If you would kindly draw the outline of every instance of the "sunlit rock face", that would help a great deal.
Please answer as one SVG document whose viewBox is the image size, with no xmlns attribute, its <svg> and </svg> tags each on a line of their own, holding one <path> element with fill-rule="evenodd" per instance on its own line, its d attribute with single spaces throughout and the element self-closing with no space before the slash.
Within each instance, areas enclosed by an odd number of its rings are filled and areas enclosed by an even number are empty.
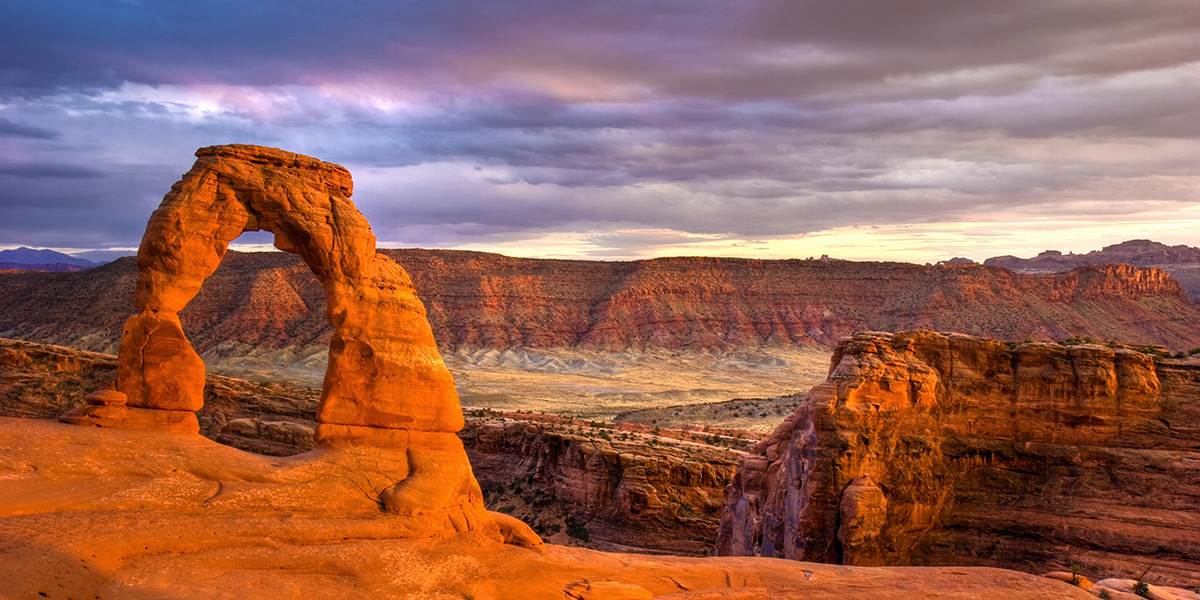
<svg viewBox="0 0 1200 600">
<path fill-rule="evenodd" d="M 178 315 L 217 268 L 230 243 L 245 231 L 270 230 L 279 249 L 300 255 L 325 291 L 327 317 L 334 330 L 329 346 L 329 361 L 317 415 L 316 442 L 347 457 L 363 446 L 377 448 L 374 481 L 365 495 L 387 512 L 422 518 L 426 528 L 456 531 L 483 530 L 498 536 L 502 533 L 483 506 L 482 495 L 457 435 L 464 422 L 454 383 L 439 354 L 422 305 L 407 274 L 393 261 L 377 252 L 369 224 L 351 201 L 351 175 L 342 167 L 281 150 L 253 146 L 233 145 L 200 148 L 194 166 L 170 191 L 150 219 L 139 250 L 134 314 L 123 328 L 114 389 L 89 396 L 89 404 L 63 415 L 65 422 L 106 427 L 198 432 L 195 411 L 203 407 L 205 366 L 183 333 Z M 508 531 L 519 537 L 530 531 Z"/>
<path fill-rule="evenodd" d="M 455 433 L 462 425 L 461 412 L 452 380 L 439 355 L 424 310 L 405 271 L 375 250 L 375 239 L 366 220 L 350 200 L 352 181 L 345 168 L 303 156 L 269 148 L 235 145 L 199 149 L 195 165 L 172 189 L 151 217 L 138 254 L 139 273 L 134 302 L 140 312 L 127 323 L 121 346 L 122 367 L 117 388 L 129 396 L 131 406 L 172 410 L 196 410 L 201 403 L 202 364 L 178 328 L 176 315 L 196 295 L 205 279 L 215 271 L 230 242 L 246 231 L 265 230 L 274 233 L 277 248 L 300 255 L 326 291 L 326 316 L 335 328 L 318 420 L 327 424 Z M 173 361 L 146 352 L 160 346 Z"/>
<path fill-rule="evenodd" d="M 1200 486 L 1195 467 L 1200 461 L 1200 363 L 1158 358 L 1129 349 L 1092 345 L 1025 344 L 1013 346 L 969 336 L 918 331 L 894 334 L 864 333 L 845 339 L 835 351 L 828 380 L 812 390 L 796 412 L 744 459 L 728 492 L 716 549 L 721 555 L 758 555 L 850 564 L 974 564 L 1037 570 L 1070 559 L 1105 572 L 1138 574 L 1153 562 L 1160 577 L 1186 584 L 1200 582 Z"/>
</svg>

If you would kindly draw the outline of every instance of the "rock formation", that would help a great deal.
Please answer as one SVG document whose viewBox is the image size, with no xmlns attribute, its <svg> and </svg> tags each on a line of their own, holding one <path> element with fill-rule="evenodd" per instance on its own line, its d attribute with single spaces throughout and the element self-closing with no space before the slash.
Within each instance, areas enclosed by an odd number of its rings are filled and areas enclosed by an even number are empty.
<svg viewBox="0 0 1200 600">
<path fill-rule="evenodd" d="M 490 509 L 502 509 L 527 521 L 550 542 L 583 544 L 601 549 L 700 556 L 711 553 L 726 485 L 732 478 L 740 451 L 706 444 L 711 436 L 662 431 L 657 434 L 622 431 L 590 422 L 549 417 L 539 421 L 516 420 L 508 417 L 469 416 L 459 434 Z M 258 454 L 287 457 L 313 450 L 318 392 L 278 383 L 262 384 L 209 374 L 206 381 L 203 408 L 197 413 L 202 435 L 225 445 Z M 52 419 L 82 401 L 85 390 L 97 388 L 116 374 L 116 356 L 0 338 L 0 416 Z"/>
<path fill-rule="evenodd" d="M 733 349 L 763 345 L 835 345 L 840 338 L 861 330 L 937 329 L 1007 340 L 1055 341 L 1079 335 L 1128 343 L 1164 345 L 1175 351 L 1200 347 L 1200 314 L 1174 279 L 1155 269 L 1120 266 L 1090 266 L 1062 274 L 1031 275 L 985 266 L 928 267 L 909 264 L 834 261 L 719 259 L 695 257 L 626 262 L 538 260 L 475 252 L 436 250 L 380 250 L 405 268 L 424 303 L 434 334 L 443 349 L 576 348 L 600 350 Z M 280 350 L 306 358 L 327 348 L 332 329 L 325 317 L 325 292 L 301 260 L 290 253 L 229 253 L 180 317 L 190 340 L 203 357 L 217 361 Z M 95 350 L 114 353 L 129 306 L 123 294 L 133 295 L 136 275 L 131 259 L 125 259 L 81 273 L 3 273 L 0 277 L 0 335 Z"/>
<path fill-rule="evenodd" d="M 716 549 L 720 555 L 757 555 L 849 564 L 991 565 L 1041 572 L 1049 565 L 1078 561 L 1094 571 L 1135 576 L 1151 564 L 1160 580 L 1193 586 L 1200 584 L 1200 470 L 1200 363 L 1158 358 L 1129 349 L 1092 345 L 1026 344 L 1015 346 L 963 335 L 907 332 L 895 334 L 864 333 L 845 340 L 835 351 L 828 380 L 811 391 L 794 414 L 744 458 L 727 495 Z"/>
<path fill-rule="evenodd" d="M 446 529 L 498 529 L 483 508 L 482 496 L 457 435 L 464 421 L 453 381 L 439 354 L 422 306 L 406 273 L 394 261 L 377 253 L 368 222 L 351 202 L 352 184 L 349 172 L 339 166 L 284 151 L 253 146 L 231 145 L 200 148 L 195 165 L 171 190 L 149 220 L 138 254 L 138 274 L 133 303 L 138 312 L 125 321 L 118 358 L 115 389 L 88 396 L 89 404 L 64 415 L 62 420 L 82 425 L 198 432 L 195 412 L 203 406 L 205 366 L 183 332 L 179 315 L 220 263 L 230 242 L 246 231 L 269 230 L 279 249 L 299 255 L 325 291 L 325 315 L 333 327 L 327 370 L 317 415 L 316 441 L 330 447 L 376 446 L 395 455 L 384 472 L 393 483 L 377 492 L 377 501 L 387 512 L 441 520 Z"/>
<path fill-rule="evenodd" d="M 229 448 L 198 436 L 145 431 L 75 427 L 44 420 L 0 418 L 0 577 L 0 598 L 7 600 L 85 598 L 159 599 L 168 598 L 455 600 L 625 599 L 638 598 L 736 600 L 784 599 L 849 600 L 892 598 L 1086 600 L 1095 598 L 1068 583 L 1012 571 L 964 568 L 864 568 L 739 558 L 713 559 L 616 554 L 552 545 L 534 548 L 502 543 L 475 532 L 449 537 L 430 536 L 429 525 L 382 511 L 363 493 L 382 480 L 369 470 L 346 470 L 345 466 L 387 462 L 395 457 L 371 451 L 357 453 L 317 451 L 286 458 L 263 457 Z"/>
<path fill-rule="evenodd" d="M 1172 246 L 1149 240 L 1140 239 L 1127 241 L 1082 254 L 1066 253 L 1054 250 L 1047 250 L 1032 258 L 1023 259 L 1010 255 L 988 258 L 984 265 L 1003 267 L 1024 273 L 1046 273 L 1063 272 L 1086 265 L 1119 264 L 1155 267 L 1167 272 L 1184 287 L 1194 304 L 1200 303 L 1200 248 L 1183 245 Z"/>
<path fill-rule="evenodd" d="M 567 518 L 585 528 L 591 545 L 601 550 L 651 552 L 699 556 L 709 553 L 716 533 L 725 486 L 732 478 L 739 452 L 691 443 L 673 443 L 661 437 L 604 430 L 602 438 L 593 430 L 575 429 L 575 433 L 529 422 L 471 419 L 462 436 L 476 472 L 492 503 L 518 502 L 520 497 L 531 490 L 538 500 L 565 507 Z M 528 482 L 518 492 L 505 497 L 503 491 L 519 482 Z"/>
<path fill-rule="evenodd" d="M 1171 246 L 1150 240 L 1137 239 L 1127 241 L 1082 254 L 1069 253 L 1065 254 L 1055 250 L 1047 250 L 1030 259 L 1023 259 L 1010 255 L 989 258 L 983 264 L 990 266 L 998 266 L 1013 269 L 1059 271 L 1064 271 L 1084 265 L 1109 264 L 1127 264 L 1137 266 L 1150 266 L 1180 264 L 1200 264 L 1200 248 L 1183 245 Z"/>
</svg>

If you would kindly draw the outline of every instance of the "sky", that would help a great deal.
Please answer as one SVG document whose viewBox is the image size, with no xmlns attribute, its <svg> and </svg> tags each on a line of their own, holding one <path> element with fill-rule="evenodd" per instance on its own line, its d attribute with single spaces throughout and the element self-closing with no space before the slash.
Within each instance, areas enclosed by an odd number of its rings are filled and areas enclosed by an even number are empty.
<svg viewBox="0 0 1200 600">
<path fill-rule="evenodd" d="M 1135 237 L 1200 246 L 1200 3 L 1195 0 L 1011 0 L 999 3 L 935 0 L 553 0 L 483 1 L 311 0 L 0 0 L 0 247 L 33 246 L 71 251 L 136 249 L 149 214 L 203 146 L 240 142 L 278 147 L 343 165 L 355 175 L 354 201 L 371 222 L 381 247 L 461 248 L 554 258 L 626 259 L 684 255 L 936 261 L 952 257 L 1031 256 L 1044 249 L 1084 252 Z M 269 246 L 270 236 L 246 234 L 235 248 Z"/>
</svg>

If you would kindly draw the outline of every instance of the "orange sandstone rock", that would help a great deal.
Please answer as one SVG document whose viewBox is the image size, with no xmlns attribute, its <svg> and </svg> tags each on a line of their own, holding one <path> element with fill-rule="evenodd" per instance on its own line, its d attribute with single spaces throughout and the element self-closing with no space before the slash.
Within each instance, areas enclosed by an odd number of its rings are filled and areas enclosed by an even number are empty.
<svg viewBox="0 0 1200 600">
<path fill-rule="evenodd" d="M 124 327 L 121 350 L 118 356 L 117 389 L 126 395 L 130 406 L 165 410 L 196 411 L 202 407 L 205 370 L 204 363 L 188 342 L 176 314 L 172 313 L 142 312 L 131 317 Z"/>
<path fill-rule="evenodd" d="M 274 233 L 277 248 L 300 255 L 326 291 L 327 316 L 334 329 L 318 421 L 342 425 L 454 432 L 462 427 L 461 411 L 451 377 L 439 355 L 422 306 L 406 273 L 391 260 L 375 252 L 375 239 L 366 220 L 351 202 L 352 184 L 349 173 L 342 167 L 297 154 L 254 146 L 235 145 L 200 148 L 195 166 L 173 187 L 150 219 L 139 252 L 135 305 L 142 313 L 131 318 L 122 339 L 119 388 L 128 395 L 132 406 L 195 411 L 201 404 L 203 365 L 179 330 L 177 313 L 196 295 L 205 279 L 215 271 L 230 242 L 246 231 L 265 230 Z"/>
<path fill-rule="evenodd" d="M 334 328 L 314 439 L 334 452 L 357 453 L 366 445 L 399 458 L 369 472 L 346 475 L 372 481 L 379 507 L 388 512 L 421 519 L 427 528 L 454 531 L 483 531 L 499 540 L 501 533 L 483 504 L 482 495 L 460 440 L 454 435 L 464 424 L 455 385 L 438 351 L 422 305 L 406 272 L 390 259 L 377 253 L 369 224 L 350 200 L 352 184 L 349 172 L 342 167 L 281 150 L 253 146 L 231 145 L 200 148 L 193 167 L 169 192 L 151 216 L 138 253 L 138 274 L 134 302 L 138 311 L 125 324 L 118 359 L 117 390 L 94 394 L 95 403 L 64 414 L 62 420 L 79 425 L 198 432 L 195 411 L 203 406 L 205 366 L 183 333 L 178 315 L 217 268 L 231 241 L 246 231 L 265 230 L 274 233 L 276 247 L 299 255 L 325 290 L 326 316 Z"/>
<path fill-rule="evenodd" d="M 1163 580 L 1189 585 L 1200 584 L 1200 486 L 1194 466 L 1200 461 L 1200 371 L 1192 361 L 1153 358 L 1137 351 L 1094 345 L 1023 344 L 1015 347 L 965 335 L 917 331 L 892 334 L 862 333 L 843 340 L 834 353 L 827 381 L 813 388 L 793 415 L 745 457 L 727 493 L 716 549 L 721 555 L 759 555 L 850 564 L 990 565 L 1040 572 L 1069 558 L 1102 572 L 1132 574 L 1150 562 Z M 864 487 L 858 478 L 865 472 L 874 483 Z"/>
</svg>

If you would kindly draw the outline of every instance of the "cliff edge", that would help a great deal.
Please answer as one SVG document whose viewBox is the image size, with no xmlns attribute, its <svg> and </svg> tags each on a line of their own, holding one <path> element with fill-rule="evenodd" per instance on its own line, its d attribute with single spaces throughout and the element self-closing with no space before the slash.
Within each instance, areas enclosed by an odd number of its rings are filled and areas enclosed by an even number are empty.
<svg viewBox="0 0 1200 600">
<path fill-rule="evenodd" d="M 742 460 L 734 482 L 728 489 L 716 547 L 719 555 L 755 555 L 858 565 L 989 565 L 1039 572 L 1076 560 L 1092 569 L 1136 577 L 1149 567 L 1163 581 L 1190 586 L 1200 584 L 1200 371 L 1197 362 L 1155 358 L 1134 350 L 1094 345 L 1023 344 L 1016 347 L 970 336 L 919 331 L 893 334 L 863 333 L 844 340 L 835 351 L 828 380 L 812 389 L 795 413 Z"/>
</svg>

